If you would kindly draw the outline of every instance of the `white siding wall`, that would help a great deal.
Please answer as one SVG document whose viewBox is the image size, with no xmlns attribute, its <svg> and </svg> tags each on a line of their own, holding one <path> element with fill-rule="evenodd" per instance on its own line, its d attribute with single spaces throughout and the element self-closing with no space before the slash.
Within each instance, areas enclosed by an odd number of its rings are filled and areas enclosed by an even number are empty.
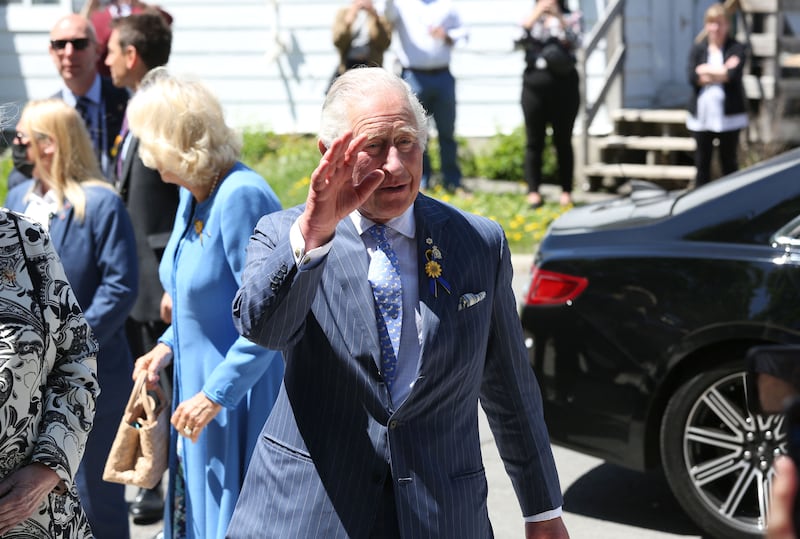
<svg viewBox="0 0 800 539">
<path fill-rule="evenodd" d="M 331 42 L 330 26 L 336 9 L 349 0 L 279 0 L 277 12 L 272 0 L 163 0 L 159 3 L 174 16 L 174 39 L 171 69 L 178 73 L 190 73 L 207 82 L 223 101 L 231 124 L 239 127 L 264 128 L 282 132 L 316 132 L 323 94 L 338 59 Z M 468 43 L 453 52 L 452 70 L 457 79 L 457 133 L 462 136 L 490 136 L 498 132 L 508 132 L 523 123 L 519 102 L 523 64 L 522 52 L 512 52 L 512 41 L 518 34 L 518 24 L 532 6 L 534 0 L 456 0 L 471 35 Z M 692 16 L 679 15 L 700 7 L 701 14 L 709 0 L 676 0 L 665 4 L 662 0 L 628 0 L 626 7 L 626 36 L 628 47 L 625 82 L 625 106 L 649 107 L 662 86 L 671 82 L 680 84 L 676 62 L 685 63 L 685 54 L 674 45 L 671 27 Z M 59 6 L 0 6 L 0 104 L 49 96 L 58 88 L 59 80 L 47 52 L 47 32 L 57 18 L 69 10 L 70 0 L 60 0 Z M 580 0 L 591 20 L 602 8 L 603 0 Z M 391 67 L 395 56 L 390 51 L 385 61 Z M 592 69 L 601 73 L 603 66 L 592 64 Z M 275 47 L 279 40 L 286 50 Z"/>
<path fill-rule="evenodd" d="M 174 39 L 171 68 L 174 72 L 194 74 L 208 83 L 224 102 L 230 123 L 239 127 L 267 128 L 280 132 L 315 132 L 324 91 L 338 58 L 331 42 L 330 26 L 336 9 L 348 0 L 281 0 L 278 5 L 279 37 L 287 48 L 275 60 L 275 8 L 270 0 L 163 0 L 160 4 L 174 16 Z M 459 0 L 458 6 L 471 33 L 469 42 L 454 52 L 452 70 L 457 79 L 457 133 L 463 136 L 488 136 L 500 131 L 507 132 L 522 123 L 519 98 L 523 61 L 521 53 L 512 51 L 512 41 L 518 35 L 517 24 L 532 6 L 532 0 Z M 9 17 L 9 8 L 0 8 L 0 102 L 18 101 L 51 95 L 58 86 L 58 79 L 47 52 L 47 32 L 57 17 L 68 10 L 68 3 L 63 7 L 27 7 Z M 391 52 L 386 59 L 391 66 L 394 57 Z"/>
</svg>

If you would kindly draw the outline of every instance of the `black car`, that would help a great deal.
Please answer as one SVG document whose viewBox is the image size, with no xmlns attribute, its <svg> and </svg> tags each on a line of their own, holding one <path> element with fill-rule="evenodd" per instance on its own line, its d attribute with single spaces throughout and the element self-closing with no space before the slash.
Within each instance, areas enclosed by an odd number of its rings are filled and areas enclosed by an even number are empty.
<svg viewBox="0 0 800 539">
<path fill-rule="evenodd" d="M 701 528 L 716 538 L 760 537 L 764 531 L 773 458 L 786 450 L 782 416 L 749 414 L 745 400 L 745 354 L 756 344 L 800 344 L 800 150 L 794 150 L 691 191 L 668 192 L 636 181 L 629 196 L 575 208 L 553 222 L 538 248 L 520 317 L 530 345 L 530 359 L 541 384 L 548 426 L 553 442 L 636 470 L 662 468 L 678 501 Z"/>
</svg>

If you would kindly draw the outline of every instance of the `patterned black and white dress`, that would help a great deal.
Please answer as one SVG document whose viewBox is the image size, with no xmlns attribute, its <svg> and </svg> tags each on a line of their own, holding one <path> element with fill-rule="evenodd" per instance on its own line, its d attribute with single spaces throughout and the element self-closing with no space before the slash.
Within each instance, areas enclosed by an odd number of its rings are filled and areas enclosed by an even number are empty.
<svg viewBox="0 0 800 539">
<path fill-rule="evenodd" d="M 31 517 L 5 534 L 4 538 L 89 538 L 93 535 L 81 506 L 73 478 L 80 462 L 95 413 L 95 404 L 99 389 L 96 373 L 97 345 L 64 273 L 60 260 L 47 235 L 39 225 L 3 208 L 0 212 L 0 480 L 28 464 L 35 461 L 53 469 L 62 479 Z"/>
</svg>

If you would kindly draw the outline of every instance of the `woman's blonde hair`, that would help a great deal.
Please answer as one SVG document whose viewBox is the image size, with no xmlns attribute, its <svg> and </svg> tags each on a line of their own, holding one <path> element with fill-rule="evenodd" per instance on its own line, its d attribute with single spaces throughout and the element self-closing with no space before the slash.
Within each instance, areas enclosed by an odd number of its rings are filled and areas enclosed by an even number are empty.
<svg viewBox="0 0 800 539">
<path fill-rule="evenodd" d="M 706 11 L 704 18 L 704 22 L 723 20 L 727 21 L 728 15 L 723 4 L 721 3 L 714 3 L 709 6 Z"/>
<path fill-rule="evenodd" d="M 128 105 L 127 114 L 130 129 L 140 142 L 139 150 L 142 161 L 148 167 L 175 174 L 187 183 L 197 185 L 210 185 L 222 173 L 235 164 L 239 157 L 241 141 L 234 131 L 226 125 L 221 104 L 214 94 L 201 82 L 171 75 L 162 69 L 157 69 L 155 75 L 148 76 Z"/>
<path fill-rule="evenodd" d="M 54 192 L 59 210 L 64 207 L 64 199 L 69 200 L 79 221 L 83 221 L 85 216 L 86 197 L 81 184 L 93 183 L 114 190 L 103 178 L 91 140 L 84 122 L 75 109 L 59 99 L 30 100 L 22 111 L 20 122 L 21 130 L 29 137 L 34 163 L 41 181 L 45 181 Z M 40 142 L 49 140 L 54 148 L 49 168 L 44 163 L 45 155 L 40 146 Z"/>
</svg>

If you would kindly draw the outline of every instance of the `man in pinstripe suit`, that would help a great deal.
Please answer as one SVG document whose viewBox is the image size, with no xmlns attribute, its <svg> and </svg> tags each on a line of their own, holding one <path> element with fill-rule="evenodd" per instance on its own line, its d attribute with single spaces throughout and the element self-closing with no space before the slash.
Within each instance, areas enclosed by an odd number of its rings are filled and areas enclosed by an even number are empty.
<svg viewBox="0 0 800 539">
<path fill-rule="evenodd" d="M 511 284 L 510 254 L 501 228 L 491 221 L 465 213 L 419 193 L 423 149 L 427 140 L 425 112 L 405 82 L 381 68 L 360 68 L 346 72 L 334 83 L 324 103 L 319 144 L 323 157 L 313 173 L 306 205 L 262 218 L 249 245 L 242 285 L 233 303 L 234 319 L 241 333 L 261 345 L 283 351 L 287 367 L 281 392 L 257 444 L 228 534 L 229 538 L 492 538 L 486 503 L 487 485 L 482 463 L 477 418 L 479 399 L 487 415 L 499 449 L 518 496 L 526 538 L 568 538 L 561 516 L 562 496 L 543 418 L 538 384 L 528 363 Z M 388 225 L 388 239 L 397 256 L 402 287 L 402 328 L 392 384 L 382 368 L 376 313 L 367 271 L 377 244 L 366 232 L 375 222 Z"/>
</svg>

